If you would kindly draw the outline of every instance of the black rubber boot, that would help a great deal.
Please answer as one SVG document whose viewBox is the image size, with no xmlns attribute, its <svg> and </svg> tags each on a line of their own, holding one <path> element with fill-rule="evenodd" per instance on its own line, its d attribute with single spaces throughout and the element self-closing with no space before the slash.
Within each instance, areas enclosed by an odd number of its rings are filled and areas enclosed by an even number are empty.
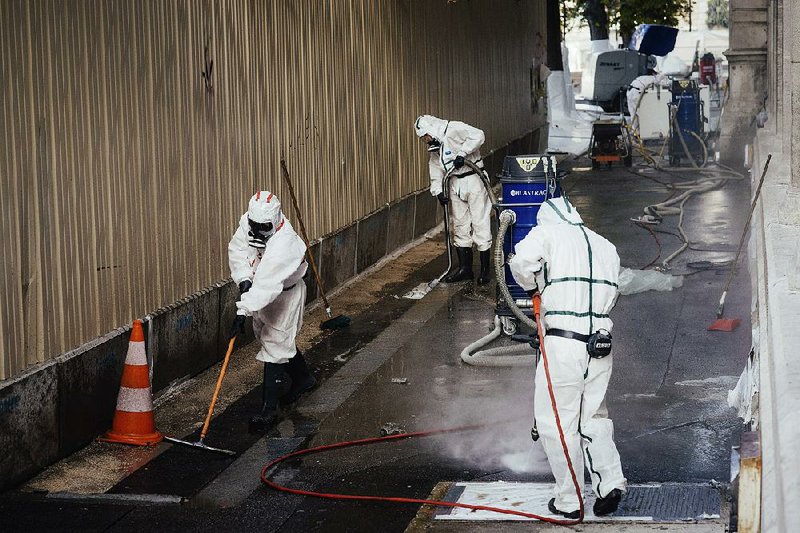
<svg viewBox="0 0 800 533">
<path fill-rule="evenodd" d="M 565 512 L 560 510 L 555 507 L 555 498 L 552 498 L 548 503 L 548 507 L 549 511 L 553 514 L 561 515 L 568 519 L 573 520 L 580 518 L 580 510 L 569 512 Z"/>
<path fill-rule="evenodd" d="M 480 273 L 477 281 L 478 285 L 484 285 L 489 283 L 491 273 L 490 264 L 491 250 L 479 251 L 480 265 Z"/>
<path fill-rule="evenodd" d="M 453 283 L 468 280 L 472 280 L 474 276 L 472 268 L 472 262 L 473 256 L 471 247 L 455 247 L 459 263 L 459 269 L 445 277 L 443 281 L 446 283 Z"/>
<path fill-rule="evenodd" d="M 622 498 L 622 491 L 619 489 L 613 489 L 609 494 L 602 498 L 596 498 L 593 509 L 595 516 L 604 516 L 612 513 L 616 511 Z"/>
<path fill-rule="evenodd" d="M 299 399 L 302 394 L 309 391 L 315 387 L 317 382 L 309 370 L 302 353 L 298 349 L 296 354 L 286 365 L 286 369 L 288 374 L 291 379 L 291 387 L 287 393 L 280 397 L 280 402 L 283 406 L 293 403 Z"/>
<path fill-rule="evenodd" d="M 249 429 L 250 433 L 263 433 L 272 428 L 279 419 L 278 406 L 278 399 L 285 385 L 286 379 L 284 372 L 286 364 L 265 363 L 262 393 L 262 408 L 260 413 L 252 417 L 249 422 Z"/>
</svg>

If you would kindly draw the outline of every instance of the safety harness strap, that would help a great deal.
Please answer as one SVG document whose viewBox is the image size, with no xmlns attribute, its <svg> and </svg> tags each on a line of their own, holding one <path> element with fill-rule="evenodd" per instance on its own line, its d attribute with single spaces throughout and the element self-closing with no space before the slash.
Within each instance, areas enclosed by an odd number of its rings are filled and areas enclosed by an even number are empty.
<svg viewBox="0 0 800 533">
<path fill-rule="evenodd" d="M 551 207 L 562 220 L 566 223 L 570 225 L 577 226 L 583 226 L 583 222 L 579 223 L 569 221 L 552 202 L 549 198 L 545 203 Z"/>
<path fill-rule="evenodd" d="M 590 336 L 578 333 L 572 331 L 555 328 L 548 328 L 546 331 L 546 335 L 550 336 L 551 335 L 573 340 L 576 340 L 584 343 L 588 343 Z"/>
<path fill-rule="evenodd" d="M 580 226 L 587 245 L 589 268 L 589 278 L 593 280 L 593 263 L 592 248 L 587 234 L 584 227 Z M 590 283 L 588 284 L 589 292 L 588 298 L 589 306 L 589 330 L 590 334 L 594 330 L 593 325 L 593 319 L 592 315 L 593 311 L 593 290 L 594 284 Z"/>
<path fill-rule="evenodd" d="M 605 318 L 610 318 L 609 314 L 605 314 L 590 312 L 586 312 L 582 313 L 573 311 L 561 310 L 550 310 L 545 312 L 545 316 L 557 315 L 566 316 L 570 316 L 582 318 L 582 317 Z"/>
<path fill-rule="evenodd" d="M 564 277 L 562 278 L 556 278 L 551 280 L 547 280 L 546 285 L 550 285 L 552 284 L 572 281 L 577 282 L 581 282 L 597 284 L 602 284 L 609 285 L 614 287 L 618 287 L 618 284 L 613 282 L 609 280 L 601 279 L 595 279 L 584 277 Z"/>
<path fill-rule="evenodd" d="M 462 174 L 453 175 L 453 177 L 459 179 L 478 174 L 475 170 L 470 170 L 469 172 Z M 484 160 L 480 159 L 475 162 L 476 166 L 477 164 L 481 170 L 485 170 L 483 166 L 481 165 L 483 161 Z"/>
</svg>

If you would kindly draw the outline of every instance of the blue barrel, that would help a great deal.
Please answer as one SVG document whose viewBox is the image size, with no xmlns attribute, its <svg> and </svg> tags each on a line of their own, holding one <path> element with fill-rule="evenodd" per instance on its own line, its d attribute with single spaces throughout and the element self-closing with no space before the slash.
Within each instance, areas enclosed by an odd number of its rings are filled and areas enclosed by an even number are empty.
<svg viewBox="0 0 800 533">
<path fill-rule="evenodd" d="M 524 238 L 535 225 L 539 209 L 547 199 L 561 196 L 560 179 L 567 173 L 556 170 L 556 161 L 554 156 L 546 155 L 523 155 L 519 156 L 505 156 L 502 171 L 498 176 L 501 186 L 501 195 L 497 208 L 501 211 L 511 209 L 516 213 L 516 221 L 506 233 L 503 245 L 506 257 L 512 252 L 515 245 Z M 529 300 L 524 290 L 515 282 L 508 266 L 506 266 L 506 281 L 510 292 L 515 300 Z M 504 303 L 498 300 L 498 314 L 503 316 Z"/>
</svg>

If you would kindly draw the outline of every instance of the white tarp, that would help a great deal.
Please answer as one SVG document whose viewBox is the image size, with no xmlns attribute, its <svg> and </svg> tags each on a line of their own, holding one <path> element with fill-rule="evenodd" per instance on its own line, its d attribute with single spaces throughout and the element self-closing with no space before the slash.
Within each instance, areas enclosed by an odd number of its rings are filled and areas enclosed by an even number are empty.
<svg viewBox="0 0 800 533">
<path fill-rule="evenodd" d="M 675 52 L 672 52 L 665 57 L 657 59 L 658 71 L 664 76 L 668 76 L 685 77 L 689 75 L 691 71 L 691 66 L 682 60 Z"/>
<path fill-rule="evenodd" d="M 753 422 L 756 430 L 758 423 L 758 403 L 754 400 L 759 390 L 759 361 L 757 356 L 758 344 L 758 334 L 755 330 L 753 333 L 753 344 L 747 361 L 747 365 L 740 376 L 734 389 L 728 391 L 727 402 L 730 407 L 737 410 L 737 415 L 747 424 Z"/>
<path fill-rule="evenodd" d="M 571 74 L 569 70 L 568 51 L 562 42 L 562 60 L 564 67 L 564 71 L 552 71 L 547 80 L 548 116 L 548 151 L 555 152 L 565 152 L 575 155 L 580 155 L 588 150 L 592 131 L 592 122 L 582 118 L 576 109 L 574 92 L 572 87 Z"/>
<path fill-rule="evenodd" d="M 619 282 L 619 293 L 622 295 L 630 295 L 650 290 L 663 291 L 670 291 L 674 288 L 682 287 L 683 279 L 681 276 L 675 276 L 654 270 L 637 270 L 624 267 L 620 269 Z"/>
</svg>

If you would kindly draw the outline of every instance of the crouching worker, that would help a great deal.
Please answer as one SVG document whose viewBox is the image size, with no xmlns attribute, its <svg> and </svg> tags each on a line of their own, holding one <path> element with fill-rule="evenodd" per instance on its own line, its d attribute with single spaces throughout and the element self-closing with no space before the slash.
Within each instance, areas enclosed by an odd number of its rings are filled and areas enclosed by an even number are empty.
<svg viewBox="0 0 800 533">
<path fill-rule="evenodd" d="M 586 227 L 576 209 L 565 198 L 553 198 L 542 204 L 537 217 L 537 224 L 515 247 L 515 256 L 508 262 L 514 278 L 526 291 L 538 288 L 541 294 L 541 308 L 544 343 L 558 412 L 572 463 L 581 486 L 584 478 L 584 456 L 596 497 L 593 513 L 598 516 L 610 514 L 616 510 L 626 488 L 619 455 L 613 439 L 613 423 L 608 417 L 604 400 L 612 369 L 611 338 L 612 322 L 608 315 L 617 300 L 620 262 L 616 249 L 612 243 Z M 534 402 L 537 428 L 556 482 L 554 497 L 549 503 L 549 511 L 574 519 L 579 517 L 579 503 L 561 443 L 550 399 L 546 376 L 541 357 L 535 379 Z"/>
<path fill-rule="evenodd" d="M 257 433 L 270 429 L 278 419 L 278 402 L 286 404 L 296 401 L 302 394 L 315 386 L 316 381 L 309 371 L 302 354 L 296 347 L 295 337 L 302 324 L 306 290 L 303 276 L 308 268 L 305 260 L 306 246 L 283 214 L 278 198 L 268 191 L 260 191 L 250 199 L 247 213 L 243 214 L 228 247 L 231 276 L 242 294 L 237 304 L 237 314 L 231 329 L 231 338 L 243 332 L 246 316 L 252 316 L 254 333 L 262 347 L 255 358 L 264 363 L 262 409 L 250 421 L 250 431 Z M 286 373 L 291 383 L 286 384 Z"/>
<path fill-rule="evenodd" d="M 443 278 L 447 284 L 474 279 L 472 267 L 473 260 L 472 249 L 473 243 L 479 251 L 480 261 L 479 286 L 490 282 L 490 251 L 492 240 L 490 220 L 492 205 L 481 175 L 465 164 L 467 160 L 483 171 L 484 165 L 479 151 L 485 139 L 483 131 L 462 122 L 443 120 L 430 115 L 422 115 L 415 121 L 415 133 L 426 144 L 429 154 L 430 193 L 443 205 L 449 203 L 454 233 L 454 242 L 460 267 Z M 443 178 L 453 169 L 448 191 L 443 191 Z"/>
</svg>

